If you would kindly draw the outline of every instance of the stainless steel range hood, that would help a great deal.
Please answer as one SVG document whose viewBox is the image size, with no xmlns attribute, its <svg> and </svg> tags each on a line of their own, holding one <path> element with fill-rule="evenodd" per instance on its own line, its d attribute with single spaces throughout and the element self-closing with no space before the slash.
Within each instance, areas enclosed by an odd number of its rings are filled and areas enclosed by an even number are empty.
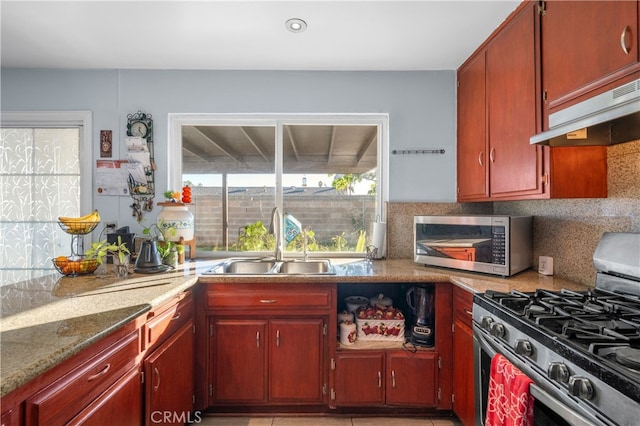
<svg viewBox="0 0 640 426">
<path fill-rule="evenodd" d="M 549 117 L 549 130 L 530 137 L 530 143 L 551 146 L 574 146 L 611 145 L 640 139 L 640 79 L 638 79 L 552 114 Z"/>
</svg>

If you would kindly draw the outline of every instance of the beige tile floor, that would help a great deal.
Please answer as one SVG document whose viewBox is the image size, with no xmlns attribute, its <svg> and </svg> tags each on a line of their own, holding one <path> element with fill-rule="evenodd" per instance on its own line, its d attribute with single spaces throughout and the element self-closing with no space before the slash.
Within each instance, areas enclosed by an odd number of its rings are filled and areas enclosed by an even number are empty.
<svg viewBox="0 0 640 426">
<path fill-rule="evenodd" d="M 452 419 L 428 419 L 393 417 L 355 417 L 351 418 L 347 417 L 226 417 L 208 416 L 203 418 L 197 425 L 204 426 L 460 426 L 460 423 Z"/>
</svg>

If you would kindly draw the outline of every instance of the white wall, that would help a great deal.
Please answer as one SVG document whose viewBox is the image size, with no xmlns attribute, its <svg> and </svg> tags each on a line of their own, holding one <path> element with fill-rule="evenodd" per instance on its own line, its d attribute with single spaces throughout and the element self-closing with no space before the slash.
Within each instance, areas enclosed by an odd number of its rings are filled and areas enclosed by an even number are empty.
<svg viewBox="0 0 640 426">
<path fill-rule="evenodd" d="M 444 148 L 445 154 L 390 155 L 389 176 L 389 193 L 391 202 L 455 202 L 456 160 L 455 71 L 374 72 L 240 71 L 57 70 L 1 69 L 1 107 L 3 111 L 33 111 L 88 110 L 93 111 L 93 165 L 99 157 L 99 130 L 113 130 L 113 159 L 125 157 L 124 141 L 127 114 L 141 110 L 153 115 L 156 163 L 159 167 L 156 174 L 156 193 L 161 194 L 167 187 L 167 172 L 162 170 L 168 162 L 167 119 L 169 113 L 389 113 L 390 150 Z M 131 216 L 131 199 L 127 197 L 107 197 L 94 194 L 93 201 L 105 220 L 117 220 L 119 226 L 130 225 L 136 233 L 142 229 Z M 154 220 L 158 210 L 154 208 L 146 222 L 146 226 Z"/>
</svg>

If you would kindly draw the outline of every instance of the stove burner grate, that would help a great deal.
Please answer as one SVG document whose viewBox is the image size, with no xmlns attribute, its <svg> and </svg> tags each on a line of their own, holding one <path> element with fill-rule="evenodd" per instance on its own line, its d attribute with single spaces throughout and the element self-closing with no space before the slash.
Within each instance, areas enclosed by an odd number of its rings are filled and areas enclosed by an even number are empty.
<svg viewBox="0 0 640 426">
<path fill-rule="evenodd" d="M 590 346 L 590 351 L 597 355 L 634 370 L 640 374 L 640 349 L 638 348 L 627 345 L 615 345 L 613 346 L 600 343 L 601 344 L 595 343 Z"/>
</svg>

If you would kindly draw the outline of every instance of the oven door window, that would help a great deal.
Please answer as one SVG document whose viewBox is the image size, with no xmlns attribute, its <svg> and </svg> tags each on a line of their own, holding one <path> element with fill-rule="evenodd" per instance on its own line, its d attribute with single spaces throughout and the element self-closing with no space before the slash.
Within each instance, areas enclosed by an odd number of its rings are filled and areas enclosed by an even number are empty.
<svg viewBox="0 0 640 426">
<path fill-rule="evenodd" d="M 551 409 L 543 404 L 539 401 L 535 399 L 534 410 L 534 426 L 569 426 L 571 425 Z"/>
</svg>

